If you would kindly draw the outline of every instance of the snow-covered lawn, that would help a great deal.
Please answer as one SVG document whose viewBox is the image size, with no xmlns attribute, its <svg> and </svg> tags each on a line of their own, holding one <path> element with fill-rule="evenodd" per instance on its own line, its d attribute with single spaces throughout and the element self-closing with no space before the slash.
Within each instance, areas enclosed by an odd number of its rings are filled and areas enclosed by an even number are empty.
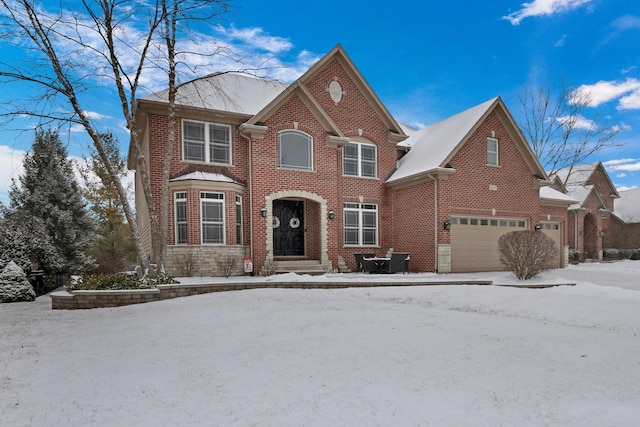
<svg viewBox="0 0 640 427">
<path fill-rule="evenodd" d="M 438 286 L 341 289 L 332 290 L 262 289 L 204 295 L 126 307 L 77 311 L 52 310 L 48 295 L 33 303 L 0 304 L 0 426 L 190 426 L 316 426 L 511 425 L 637 426 L 640 419 L 640 260 L 607 264 L 585 264 L 547 273 L 541 282 L 559 283 L 574 282 L 578 285 L 533 290 L 498 286 Z M 451 279 L 476 277 L 506 284 L 513 282 L 508 272 L 444 276 Z"/>
</svg>

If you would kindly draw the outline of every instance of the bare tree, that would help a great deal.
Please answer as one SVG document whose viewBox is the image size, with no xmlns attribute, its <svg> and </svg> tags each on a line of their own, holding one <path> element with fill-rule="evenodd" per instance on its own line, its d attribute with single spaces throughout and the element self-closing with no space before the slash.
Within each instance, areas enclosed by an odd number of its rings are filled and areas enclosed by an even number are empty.
<svg viewBox="0 0 640 427">
<path fill-rule="evenodd" d="M 20 98 L 3 107 L 0 116 L 13 117 L 28 115 L 44 121 L 80 124 L 84 127 L 116 187 L 135 242 L 137 256 L 144 271 L 148 271 L 150 263 L 158 264 L 158 271 L 164 271 L 168 222 L 168 183 L 170 162 L 176 135 L 175 96 L 179 87 L 177 75 L 180 64 L 186 75 L 195 71 L 177 60 L 181 57 L 199 55 L 201 64 L 211 64 L 220 56 L 230 58 L 234 53 L 213 43 L 199 44 L 197 52 L 190 48 L 190 23 L 211 24 L 219 15 L 228 12 L 228 2 L 217 0 L 159 0 L 148 2 L 132 0 L 83 0 L 81 4 L 60 2 L 60 11 L 55 15 L 36 6 L 33 0 L 0 0 L 0 40 L 22 50 L 32 62 L 0 63 L 0 78 L 3 85 L 27 83 L 38 88 L 38 95 L 29 102 Z M 134 158 L 149 214 L 152 246 L 151 255 L 145 252 L 135 218 L 126 193 L 102 143 L 99 130 L 87 107 L 93 101 L 89 94 L 90 88 L 106 84 L 115 92 L 130 135 L 130 149 Z M 145 74 L 153 70 L 163 72 L 167 78 L 169 128 L 167 146 L 163 163 L 163 174 L 159 200 L 151 185 L 148 160 L 142 148 L 136 111 L 137 95 Z M 176 48 L 179 40 L 187 40 L 183 51 Z M 247 67 L 223 72 L 251 72 Z"/>
<path fill-rule="evenodd" d="M 537 90 L 527 87 L 519 96 L 519 101 L 521 106 L 519 126 L 546 171 L 552 176 L 562 168 L 569 168 L 568 179 L 574 167 L 583 163 L 591 156 L 608 147 L 618 145 L 614 139 L 621 129 L 618 125 L 608 126 L 600 118 L 589 119 L 582 115 L 590 104 L 590 94 L 583 89 L 570 90 L 564 87 L 555 94 L 549 86 Z"/>
</svg>

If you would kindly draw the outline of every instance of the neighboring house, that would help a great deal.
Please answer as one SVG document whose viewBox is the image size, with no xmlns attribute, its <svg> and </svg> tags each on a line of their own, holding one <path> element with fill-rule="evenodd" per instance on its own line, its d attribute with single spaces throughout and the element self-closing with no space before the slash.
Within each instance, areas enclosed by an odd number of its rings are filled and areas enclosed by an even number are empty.
<svg viewBox="0 0 640 427">
<path fill-rule="evenodd" d="M 562 169 L 552 176 L 554 188 L 564 193 L 578 202 L 569 206 L 568 224 L 569 228 L 569 247 L 579 252 L 583 259 L 602 260 L 602 249 L 611 246 L 612 241 L 608 239 L 614 205 L 614 201 L 620 197 L 604 167 L 600 162 L 586 164 Z"/>
<path fill-rule="evenodd" d="M 640 189 L 632 189 L 634 190 L 618 191 L 620 198 L 615 200 L 614 208 L 609 226 L 609 236 L 606 241 L 607 245 L 606 247 L 620 249 L 633 249 L 640 248 Z"/>
<path fill-rule="evenodd" d="M 502 269 L 497 250 L 497 238 L 507 231 L 540 229 L 554 238 L 560 249 L 554 265 L 565 266 L 567 257 L 567 206 L 575 200 L 550 188 L 548 178 L 500 98 L 495 98 L 427 128 L 416 130 L 400 125 L 390 114 L 339 44 L 289 86 L 240 75 L 222 74 L 182 85 L 177 95 L 179 132 L 170 170 L 170 205 L 167 268 L 170 274 L 180 274 L 180 264 L 197 258 L 196 275 L 211 275 L 216 269 L 215 257 L 222 254 L 252 258 L 255 272 L 272 260 L 293 270 L 299 264 L 320 269 L 355 269 L 354 253 L 384 254 L 390 249 L 411 254 L 410 269 L 416 271 L 458 272 Z M 166 90 L 138 100 L 140 134 L 149 160 L 153 192 L 158 198 L 162 158 L 167 138 Z M 140 174 L 136 174 L 136 209 L 145 247 L 150 250 L 148 211 L 141 193 Z M 135 169 L 135 160 L 130 152 L 129 167 Z"/>
</svg>

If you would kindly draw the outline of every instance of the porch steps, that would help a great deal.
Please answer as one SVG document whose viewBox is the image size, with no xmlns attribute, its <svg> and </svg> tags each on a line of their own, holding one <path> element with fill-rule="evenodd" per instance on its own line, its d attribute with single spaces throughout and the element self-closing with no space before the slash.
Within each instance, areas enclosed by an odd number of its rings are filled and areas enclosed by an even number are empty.
<svg viewBox="0 0 640 427">
<path fill-rule="evenodd" d="M 298 260 L 294 261 L 276 261 L 277 263 L 276 273 L 288 273 L 292 272 L 297 274 L 320 275 L 326 272 L 325 266 L 321 264 L 318 260 Z"/>
</svg>

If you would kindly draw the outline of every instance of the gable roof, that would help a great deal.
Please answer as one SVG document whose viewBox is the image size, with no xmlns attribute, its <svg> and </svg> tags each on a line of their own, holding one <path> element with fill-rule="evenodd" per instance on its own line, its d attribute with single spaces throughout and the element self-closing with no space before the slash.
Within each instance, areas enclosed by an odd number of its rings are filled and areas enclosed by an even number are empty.
<svg viewBox="0 0 640 427">
<path fill-rule="evenodd" d="M 569 205 L 569 210 L 573 210 L 580 209 L 587 203 L 588 199 L 592 194 L 596 200 L 598 207 L 603 209 L 606 208 L 606 205 L 600 194 L 596 190 L 594 185 L 572 185 L 566 187 L 566 194 L 571 198 L 575 199 L 576 203 L 570 206 Z"/>
<path fill-rule="evenodd" d="M 562 168 L 552 175 L 552 178 L 567 187 L 584 185 L 589 182 L 593 175 L 598 169 L 602 171 L 608 182 L 611 191 L 610 195 L 615 198 L 620 197 L 607 172 L 600 161 L 570 167 Z"/>
<path fill-rule="evenodd" d="M 632 189 L 632 190 L 619 191 L 620 199 L 615 200 L 613 214 L 624 222 L 631 223 L 640 223 L 640 189 Z"/>
<path fill-rule="evenodd" d="M 231 73 L 219 73 L 196 79 L 181 85 L 176 94 L 176 104 L 182 106 L 208 110 L 228 112 L 252 116 L 259 112 L 288 86 L 276 81 L 270 81 L 247 75 Z M 146 96 L 140 100 L 144 103 L 157 103 L 166 104 L 168 100 L 168 89 L 166 89 Z"/>
<path fill-rule="evenodd" d="M 402 146 L 410 147 L 410 151 L 398 161 L 398 166 L 396 170 L 387 181 L 387 183 L 395 183 L 438 171 L 445 171 L 454 172 L 452 168 L 447 168 L 447 164 L 489 114 L 494 111 L 498 111 L 502 119 L 506 121 L 505 126 L 511 130 L 514 141 L 522 153 L 533 174 L 546 181 L 547 176 L 514 121 L 500 97 L 497 97 L 420 130 L 410 133 L 408 138 L 402 142 Z"/>
<path fill-rule="evenodd" d="M 307 83 L 312 79 L 332 60 L 337 60 L 387 127 L 391 134 L 399 142 L 406 137 L 404 130 L 390 113 L 346 53 L 340 44 L 338 44 L 305 72 L 305 73 L 268 103 L 247 122 L 248 125 L 255 125 L 263 121 L 294 94 L 298 94 L 307 107 L 311 110 L 325 127 L 325 129 L 339 136 L 344 136 L 329 116 L 312 96 L 307 88 Z"/>
</svg>

